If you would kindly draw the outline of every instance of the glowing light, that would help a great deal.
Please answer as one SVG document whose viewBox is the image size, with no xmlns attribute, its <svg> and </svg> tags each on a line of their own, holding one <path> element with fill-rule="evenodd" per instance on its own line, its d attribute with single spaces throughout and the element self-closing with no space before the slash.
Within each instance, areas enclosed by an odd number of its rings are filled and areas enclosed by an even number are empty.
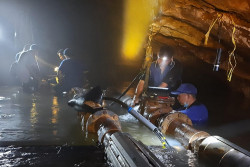
<svg viewBox="0 0 250 167">
<path fill-rule="evenodd" d="M 17 32 L 15 32 L 14 35 L 14 37 L 17 37 Z"/>
<path fill-rule="evenodd" d="M 165 61 L 169 58 L 166 57 L 163 57 L 162 60 Z"/>
<path fill-rule="evenodd" d="M 123 55 L 128 59 L 132 59 L 139 53 L 140 49 L 142 49 L 143 44 L 146 38 L 150 23 L 152 22 L 156 14 L 154 13 L 158 13 L 159 9 L 159 5 L 161 0 L 126 0 L 124 18 L 125 18 L 124 25 L 124 36 L 122 50 Z"/>
<path fill-rule="evenodd" d="M 56 72 L 58 72 L 59 68 L 60 67 L 55 67 L 54 70 Z"/>
</svg>

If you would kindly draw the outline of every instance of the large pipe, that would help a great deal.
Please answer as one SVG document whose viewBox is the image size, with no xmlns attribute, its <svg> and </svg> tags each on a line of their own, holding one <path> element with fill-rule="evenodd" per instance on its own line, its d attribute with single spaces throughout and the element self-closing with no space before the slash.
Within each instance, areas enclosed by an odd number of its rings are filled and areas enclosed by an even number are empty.
<svg viewBox="0 0 250 167">
<path fill-rule="evenodd" d="M 172 99 L 168 98 L 162 99 L 157 96 L 153 97 L 149 97 L 144 99 L 145 112 L 144 116 L 153 124 L 159 128 L 163 134 L 172 135 L 179 141 L 181 142 L 183 146 L 189 149 L 198 154 L 199 158 L 204 161 L 208 164 L 212 166 L 228 167 L 229 166 L 237 166 L 241 167 L 250 166 L 250 153 L 236 145 L 220 137 L 216 136 L 212 136 L 206 132 L 198 130 L 192 127 L 192 121 L 188 117 L 188 116 L 182 113 L 174 111 L 170 112 L 172 110 L 171 105 Z M 164 101 L 169 102 L 164 105 Z"/>
<path fill-rule="evenodd" d="M 118 116 L 112 112 L 108 110 L 100 110 L 91 115 L 87 121 L 86 125 L 89 132 L 93 132 L 98 134 L 98 141 L 104 145 L 107 157 L 113 166 L 122 167 L 143 167 L 147 166 L 158 167 L 163 167 L 164 165 L 144 144 L 137 140 L 133 139 L 133 137 L 126 133 L 122 133 L 120 124 Z"/>
<path fill-rule="evenodd" d="M 232 143 L 218 136 L 209 136 L 201 141 L 201 143 L 197 145 L 199 157 L 204 160 L 207 164 L 211 165 L 215 165 L 215 164 L 221 167 L 227 167 L 231 166 L 236 167 L 249 167 L 250 165 L 250 156 L 249 152 L 237 146 L 236 146 Z"/>
<path fill-rule="evenodd" d="M 239 167 L 250 167 L 250 153 L 247 151 L 230 142 L 223 138 L 214 136 L 210 136 L 207 132 L 197 130 L 192 127 L 192 123 L 190 119 L 186 115 L 179 112 L 169 112 L 171 113 L 160 115 L 155 124 L 161 129 L 163 134 L 170 134 L 174 136 L 178 140 L 188 149 L 192 150 L 193 152 L 197 153 L 199 158 L 204 161 L 208 164 L 212 166 L 226 167 L 230 166 Z"/>
<path fill-rule="evenodd" d="M 89 116 L 88 120 L 87 120 L 86 124 L 86 128 L 88 132 L 97 133 L 98 137 L 98 141 L 104 145 L 106 154 L 108 159 L 109 164 L 111 161 L 111 165 L 119 167 L 135 167 L 139 166 L 143 167 L 147 166 L 158 167 L 163 167 L 164 165 L 144 144 L 139 141 L 135 140 L 133 137 L 126 133 L 122 133 L 119 119 L 118 115 L 117 115 L 112 112 L 108 110 L 103 108 L 100 104 L 92 101 L 86 101 L 86 96 L 84 97 L 79 97 L 71 100 L 67 103 L 76 109 L 76 110 L 80 111 L 80 115 L 82 119 L 82 126 L 84 126 L 84 120 Z M 91 115 L 87 114 L 87 113 L 91 112 Z"/>
<path fill-rule="evenodd" d="M 247 151 L 237 146 L 222 138 L 214 136 L 210 136 L 207 132 L 197 130 L 192 127 L 192 123 L 190 119 L 186 115 L 179 112 L 172 112 L 160 111 L 160 109 L 150 114 L 148 118 L 151 123 L 150 123 L 143 117 L 126 104 L 117 99 L 105 97 L 103 98 L 107 100 L 112 100 L 119 103 L 125 108 L 127 108 L 130 113 L 146 125 L 150 130 L 155 129 L 155 126 L 158 126 L 162 133 L 172 135 L 183 144 L 186 148 L 191 150 L 198 154 L 198 157 L 212 166 L 218 166 L 222 167 L 227 166 L 237 166 L 242 167 L 249 166 L 250 162 L 250 153 Z M 99 126 L 98 134 L 100 135 L 99 140 L 102 141 L 109 141 L 110 137 L 109 136 L 113 136 L 108 132 L 114 132 L 118 133 L 120 130 L 116 125 L 110 127 L 116 127 L 111 129 L 106 126 L 113 122 L 115 117 L 113 115 L 111 120 L 108 119 L 107 123 L 100 123 L 107 119 L 103 119 L 103 115 L 110 115 L 103 112 L 97 120 L 96 118 L 97 125 L 92 126 L 95 131 Z M 104 136 L 107 136 L 108 140 L 104 140 Z M 87 124 L 90 126 L 90 123 Z"/>
</svg>

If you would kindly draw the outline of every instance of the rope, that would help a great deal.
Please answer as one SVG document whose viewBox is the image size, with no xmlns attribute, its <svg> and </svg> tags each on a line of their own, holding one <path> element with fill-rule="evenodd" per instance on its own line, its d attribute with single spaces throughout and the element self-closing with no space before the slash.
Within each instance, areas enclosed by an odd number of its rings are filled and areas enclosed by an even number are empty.
<svg viewBox="0 0 250 167">
<path fill-rule="evenodd" d="M 232 42 L 234 46 L 234 47 L 232 51 L 229 55 L 228 65 L 227 74 L 227 79 L 230 83 L 232 76 L 233 72 L 237 64 L 237 63 L 234 53 L 236 49 L 236 44 L 235 40 L 234 35 L 236 29 L 235 26 L 236 26 L 234 21 L 233 20 L 232 16 L 231 18 L 232 22 L 234 26 L 232 33 Z"/>
<path fill-rule="evenodd" d="M 143 66 L 143 70 L 144 68 L 146 72 L 144 85 L 143 88 L 143 95 L 146 92 L 148 85 L 149 78 L 150 68 L 152 62 L 153 56 L 153 52 L 151 44 L 151 42 L 154 36 L 160 31 L 161 27 L 156 31 L 154 31 L 153 23 L 152 25 L 151 23 L 150 30 L 150 35 L 149 33 L 147 45 L 146 52 L 145 60 Z"/>
<path fill-rule="evenodd" d="M 210 32 L 212 29 L 215 23 L 222 18 L 222 14 L 217 14 L 217 18 L 211 23 L 208 31 L 205 35 L 205 38 L 204 45 L 207 45 L 208 40 L 210 33 Z"/>
</svg>

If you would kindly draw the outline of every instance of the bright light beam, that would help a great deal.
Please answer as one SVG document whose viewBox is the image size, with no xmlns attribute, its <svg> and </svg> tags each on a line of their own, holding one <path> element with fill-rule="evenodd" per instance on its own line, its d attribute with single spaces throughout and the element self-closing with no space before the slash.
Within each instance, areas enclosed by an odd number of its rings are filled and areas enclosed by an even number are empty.
<svg viewBox="0 0 250 167">
<path fill-rule="evenodd" d="M 159 5 L 161 0 L 126 0 L 125 3 L 124 24 L 124 34 L 123 41 L 122 52 L 125 58 L 126 59 L 133 60 L 137 55 L 142 47 L 144 42 L 146 38 L 150 23 L 151 23 L 158 12 L 159 10 Z"/>
</svg>

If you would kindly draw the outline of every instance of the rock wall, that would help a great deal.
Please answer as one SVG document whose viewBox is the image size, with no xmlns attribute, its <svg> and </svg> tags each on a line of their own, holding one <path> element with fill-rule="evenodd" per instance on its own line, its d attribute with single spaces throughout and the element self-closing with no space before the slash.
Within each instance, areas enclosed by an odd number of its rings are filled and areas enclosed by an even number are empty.
<svg viewBox="0 0 250 167">
<path fill-rule="evenodd" d="M 228 68 L 228 64 L 229 54 L 233 51 L 234 46 L 232 39 L 233 30 L 235 26 L 234 40 L 235 38 L 236 49 L 234 53 L 237 62 L 237 66 L 233 72 L 233 77 L 236 76 L 244 80 L 249 83 L 250 81 L 250 13 L 250 0 L 221 0 L 217 1 L 211 0 L 163 0 L 161 12 L 152 25 L 153 25 L 153 31 L 157 33 L 153 38 L 153 45 L 157 50 L 161 45 L 166 44 L 179 48 L 181 54 L 190 54 L 196 56 L 206 62 L 212 64 L 214 63 L 216 56 L 216 52 L 217 48 L 222 48 L 222 54 L 220 62 L 220 69 L 227 70 Z M 206 46 L 204 43 L 205 41 L 205 35 L 208 31 L 210 27 L 217 18 L 217 20 L 211 29 Z"/>
</svg>

